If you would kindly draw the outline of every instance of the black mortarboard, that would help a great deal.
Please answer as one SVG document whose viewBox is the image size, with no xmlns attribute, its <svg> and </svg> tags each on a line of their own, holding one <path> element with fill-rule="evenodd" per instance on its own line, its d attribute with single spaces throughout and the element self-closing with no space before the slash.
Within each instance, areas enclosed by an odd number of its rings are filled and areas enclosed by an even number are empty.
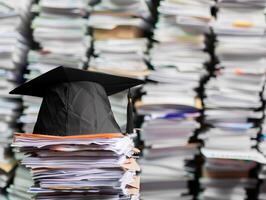
<svg viewBox="0 0 266 200">
<path fill-rule="evenodd" d="M 76 135 L 94 133 L 104 133 L 121 132 L 121 131 L 113 115 L 108 97 L 107 95 L 111 95 L 138 85 L 143 84 L 142 80 L 94 72 L 64 67 L 60 66 L 21 85 L 10 92 L 10 94 L 17 94 L 43 97 L 43 99 L 33 133 L 53 135 Z M 129 95 L 127 132 L 132 132 L 132 106 L 130 94 Z"/>
</svg>

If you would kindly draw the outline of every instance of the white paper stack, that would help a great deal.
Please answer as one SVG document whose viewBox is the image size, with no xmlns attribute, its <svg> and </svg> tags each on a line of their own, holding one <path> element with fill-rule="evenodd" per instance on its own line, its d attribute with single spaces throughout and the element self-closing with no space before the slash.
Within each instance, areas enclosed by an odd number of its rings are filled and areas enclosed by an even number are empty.
<svg viewBox="0 0 266 200">
<path fill-rule="evenodd" d="M 162 169 L 156 171 L 155 169 L 150 171 L 150 176 L 158 177 L 158 186 L 154 185 L 152 179 L 148 177 L 149 171 L 143 171 L 142 185 L 144 185 L 142 193 L 143 199 L 153 199 L 160 198 L 157 193 L 165 194 L 169 194 L 169 199 L 178 199 L 187 198 L 191 199 L 190 195 L 187 196 L 183 194 L 189 194 L 188 186 L 188 182 L 194 178 L 195 166 L 191 166 L 191 161 L 197 153 L 196 144 L 188 145 L 189 141 L 200 125 L 196 120 L 200 115 L 200 110 L 202 107 L 197 90 L 200 86 L 201 80 L 206 73 L 205 65 L 210 59 L 208 53 L 204 52 L 205 46 L 205 38 L 204 34 L 210 31 L 209 24 L 212 18 L 211 11 L 212 1 L 203 0 L 199 1 L 180 1 L 162 0 L 158 9 L 159 13 L 158 21 L 154 33 L 154 41 L 150 54 L 150 63 L 154 69 L 147 78 L 152 82 L 147 83 L 142 90 L 144 94 L 141 99 L 136 105 L 138 114 L 144 115 L 144 122 L 141 127 L 141 138 L 144 142 L 145 148 L 143 157 L 144 163 L 143 168 L 148 167 L 149 162 L 159 166 Z M 170 187 L 168 183 L 169 190 L 166 186 L 167 182 L 172 182 L 180 186 Z M 164 176 L 164 171 L 167 171 L 168 176 Z"/>
<path fill-rule="evenodd" d="M 203 181 L 208 184 L 203 184 L 202 187 L 206 188 L 203 193 L 203 199 L 244 199 L 254 195 L 257 182 L 252 178 L 251 171 L 256 167 L 258 162 L 265 163 L 265 158 L 254 148 L 259 128 L 256 124 L 263 116 L 263 112 L 259 110 L 262 106 L 262 101 L 260 94 L 263 90 L 265 80 L 266 52 L 265 43 L 266 39 L 265 34 L 266 23 L 264 14 L 265 0 L 252 1 L 252 0 L 243 1 L 233 0 L 219 0 L 216 5 L 218 9 L 217 19 L 212 22 L 213 30 L 216 35 L 215 54 L 219 62 L 215 67 L 213 76 L 205 87 L 206 98 L 204 99 L 205 109 L 205 122 L 211 128 L 201 137 L 205 140 L 205 145 L 202 152 L 206 159 L 203 169 Z M 248 195 L 245 189 L 250 189 Z"/>
<path fill-rule="evenodd" d="M 163 198 L 171 200 L 177 199 L 184 200 L 193 198 L 192 194 L 190 194 L 188 182 L 193 180 L 193 174 L 187 173 L 184 164 L 184 160 L 193 159 L 193 155 L 197 153 L 195 146 L 184 146 L 186 147 L 178 146 L 173 146 L 165 147 L 167 146 L 155 147 L 155 146 L 150 149 L 145 149 L 143 153 L 144 155 L 140 161 L 141 169 L 141 195 L 142 199 L 147 200 L 158 200 Z"/>
<path fill-rule="evenodd" d="M 27 200 L 31 199 L 31 195 L 32 194 L 28 193 L 28 188 L 33 185 L 33 181 L 30 173 L 29 170 L 21 166 L 19 166 L 16 170 L 15 177 L 13 181 L 13 184 L 7 189 L 8 193 L 8 199 L 11 200 Z"/>
<path fill-rule="evenodd" d="M 189 140 L 194 134 L 195 130 L 200 127 L 199 123 L 195 120 L 199 113 L 198 109 L 185 107 L 184 109 L 179 105 L 170 104 L 167 102 L 159 104 L 158 103 L 150 104 L 143 104 L 143 106 L 141 101 L 137 106 L 137 113 L 140 115 L 144 115 L 145 120 L 141 127 L 141 139 L 144 143 L 143 157 L 141 161 L 142 174 L 141 185 L 141 194 L 144 200 L 149 199 L 160 199 L 161 195 L 165 194 L 169 195 L 169 199 L 180 199 L 187 198 L 186 194 L 191 197 L 188 188 L 188 182 L 194 179 L 195 168 L 190 164 L 196 154 L 198 155 L 197 144 L 188 144 Z"/>
<path fill-rule="evenodd" d="M 0 0 L 0 27 L 1 25 L 0 34 L 0 195 L 4 187 L 8 185 L 13 176 L 14 168 L 16 164 L 10 149 L 10 145 L 12 141 L 13 132 L 19 129 L 17 122 L 21 109 L 21 97 L 10 97 L 8 94 L 10 90 L 17 86 L 21 78 L 21 72 L 23 69 L 26 62 L 26 55 L 28 51 L 28 42 L 26 37 L 29 31 L 28 24 L 29 26 L 29 8 L 31 4 L 31 0 Z M 6 197 L 1 196 L 1 200 Z"/>
<path fill-rule="evenodd" d="M 29 190 L 36 200 L 53 199 L 61 200 L 62 199 L 93 199 L 98 200 L 102 199 L 115 200 L 139 200 L 139 178 L 136 174 L 140 169 L 135 159 L 132 157 L 134 153 L 138 152 L 134 147 L 132 138 L 119 133 L 110 133 L 72 136 L 54 136 L 31 134 L 15 134 L 13 146 L 20 151 L 28 155 L 22 160 L 22 164 L 31 170 L 33 176 L 34 184 Z"/>
<path fill-rule="evenodd" d="M 33 12 L 37 12 L 37 16 L 32 20 L 33 35 L 34 41 L 38 43 L 40 47 L 40 50 L 36 52 L 32 52 L 29 56 L 30 65 L 38 65 L 39 68 L 52 67 L 55 65 L 62 65 L 68 67 L 74 67 L 81 68 L 88 62 L 87 53 L 90 46 L 90 37 L 88 31 L 88 27 L 86 18 L 88 14 L 90 0 L 78 0 L 74 1 L 54 0 L 40 0 L 33 8 Z"/>
<path fill-rule="evenodd" d="M 151 28 L 151 14 L 148 5 L 152 1 L 136 0 L 126 0 L 122 1 L 112 0 L 102 0 L 93 6 L 91 14 L 88 19 L 88 23 L 92 33 L 93 41 L 93 53 L 91 56 L 88 70 L 118 75 L 143 79 L 149 74 L 149 71 L 146 62 L 146 55 L 149 42 L 147 36 Z M 110 97 L 111 106 L 116 119 L 121 128 L 124 129 L 126 122 L 127 92 L 123 92 L 120 94 Z"/>
<path fill-rule="evenodd" d="M 122 1 L 112 0 L 103 0 L 94 6 L 91 14 L 88 23 L 91 28 L 94 41 L 94 55 L 91 57 L 89 70 L 131 77 L 144 78 L 148 73 L 148 69 L 145 60 L 145 54 L 147 50 L 148 41 L 145 34 L 151 30 L 150 23 L 151 14 L 146 1 L 142 0 L 126 0 Z"/>
</svg>

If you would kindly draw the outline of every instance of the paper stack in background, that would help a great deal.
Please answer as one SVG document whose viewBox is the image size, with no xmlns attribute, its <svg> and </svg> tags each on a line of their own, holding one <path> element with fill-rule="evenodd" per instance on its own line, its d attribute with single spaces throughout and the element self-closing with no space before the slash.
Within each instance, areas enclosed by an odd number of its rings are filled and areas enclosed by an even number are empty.
<svg viewBox="0 0 266 200">
<path fill-rule="evenodd" d="M 88 62 L 87 53 L 90 46 L 90 39 L 86 17 L 88 16 L 90 0 L 65 1 L 61 0 L 40 0 L 39 3 L 34 5 L 32 9 L 37 15 L 32 22 L 33 35 L 34 41 L 40 45 L 40 50 L 31 54 L 30 53 L 29 62 L 34 66 L 38 65 L 42 68 L 46 67 L 51 69 L 55 65 L 62 65 L 68 67 L 74 67 L 81 68 Z"/>
<path fill-rule="evenodd" d="M 203 168 L 202 188 L 205 188 L 201 198 L 205 199 L 253 199 L 256 192 L 257 181 L 254 174 L 258 162 L 264 162 L 265 158 L 255 149 L 253 148 L 257 143 L 256 139 L 259 132 L 258 122 L 263 117 L 261 93 L 265 82 L 265 58 L 266 54 L 265 41 L 265 30 L 266 26 L 264 12 L 265 1 L 235 1 L 219 0 L 216 5 L 218 9 L 217 18 L 212 24 L 213 30 L 216 35 L 215 54 L 219 62 L 214 68 L 214 74 L 205 86 L 205 92 L 206 98 L 204 99 L 205 109 L 205 121 L 209 128 L 207 132 L 201 137 L 206 141 L 202 152 L 206 159 Z"/>
<path fill-rule="evenodd" d="M 28 51 L 28 44 L 27 37 L 29 33 L 28 26 L 30 16 L 28 11 L 32 0 L 16 0 L 12 1 L 6 0 L 0 0 L 0 27 L 1 25 L 0 34 L 0 82 L 1 86 L 0 95 L 0 164 L 0 196 L 3 191 L 3 189 L 7 187 L 14 174 L 14 169 L 16 165 L 16 161 L 14 160 L 10 146 L 12 140 L 13 132 L 19 129 L 17 122 L 17 120 L 21 111 L 21 97 L 10 97 L 8 94 L 10 90 L 17 86 L 21 79 L 21 73 L 26 62 L 26 55 Z M 5 194 L 3 194 L 0 199 L 4 199 Z"/>
<path fill-rule="evenodd" d="M 139 167 L 135 159 L 132 157 L 137 151 L 134 147 L 132 138 L 119 133 L 110 133 L 105 134 L 97 134 L 73 136 L 52 136 L 32 134 L 16 134 L 14 140 L 13 146 L 19 151 L 28 154 L 21 163 L 31 170 L 35 184 L 29 190 L 36 200 L 45 199 L 96 199 L 110 199 L 117 200 L 122 199 L 135 200 L 139 199 L 139 178 L 136 173 L 139 171 Z"/>
<path fill-rule="evenodd" d="M 88 24 L 91 30 L 93 41 L 93 53 L 91 56 L 88 70 L 112 74 L 143 79 L 148 75 L 149 71 L 145 59 L 149 42 L 147 36 L 151 29 L 152 16 L 149 7 L 152 2 L 143 0 L 126 0 L 122 1 L 112 0 L 102 0 L 93 6 L 91 13 L 88 20 Z M 111 106 L 118 124 L 123 128 L 126 124 L 126 119 L 127 93 L 126 91 L 110 97 Z"/>
<path fill-rule="evenodd" d="M 148 73 L 148 68 L 145 62 L 145 54 L 147 50 L 148 42 L 146 37 L 151 28 L 150 22 L 152 18 L 147 2 L 143 0 L 127 0 L 123 1 L 109 0 L 103 0 L 94 6 L 91 14 L 88 23 L 92 30 L 94 52 L 90 61 L 89 70 L 90 70 L 131 77 L 144 78 Z"/>
<path fill-rule="evenodd" d="M 91 44 L 91 39 L 88 28 L 87 19 L 92 1 L 88 0 L 67 1 L 59 0 L 41 0 L 32 6 L 32 10 L 36 15 L 32 21 L 31 26 L 33 30 L 33 39 L 36 44 L 28 54 L 28 62 L 29 64 L 27 68 L 28 72 L 23 77 L 28 80 L 38 76 L 52 69 L 61 65 L 67 67 L 82 68 L 88 65 L 88 54 Z M 20 120 L 23 124 L 23 130 L 26 132 L 32 132 L 33 126 L 35 122 L 41 101 L 41 99 L 32 97 L 23 97 L 23 103 L 25 108 L 22 116 Z"/>
<path fill-rule="evenodd" d="M 33 185 L 33 181 L 30 173 L 29 170 L 22 166 L 20 166 L 16 169 L 15 176 L 13 183 L 7 190 L 8 192 L 8 200 L 27 200 L 31 199 L 31 195 L 32 194 L 28 193 L 28 189 Z"/>
<path fill-rule="evenodd" d="M 212 18 L 211 11 L 212 1 L 178 1 L 162 0 L 158 9 L 159 15 L 154 32 L 154 42 L 150 51 L 150 63 L 154 69 L 148 77 L 149 82 L 142 88 L 143 95 L 140 102 L 135 103 L 138 115 L 144 116 L 144 121 L 141 127 L 140 137 L 144 144 L 143 157 L 141 160 L 142 175 L 141 186 L 142 190 L 141 194 L 144 200 L 149 199 L 162 199 L 165 195 L 170 199 L 192 199 L 194 194 L 189 189 L 189 182 L 194 180 L 195 170 L 194 156 L 198 154 L 197 148 L 197 144 L 189 144 L 190 139 L 195 135 L 195 131 L 200 128 L 200 124 L 197 122 L 202 106 L 197 89 L 200 87 L 201 80 L 206 73 L 205 67 L 205 63 L 209 62 L 210 58 L 207 52 L 204 52 L 205 46 L 205 33 L 209 33 L 209 23 Z"/>
</svg>

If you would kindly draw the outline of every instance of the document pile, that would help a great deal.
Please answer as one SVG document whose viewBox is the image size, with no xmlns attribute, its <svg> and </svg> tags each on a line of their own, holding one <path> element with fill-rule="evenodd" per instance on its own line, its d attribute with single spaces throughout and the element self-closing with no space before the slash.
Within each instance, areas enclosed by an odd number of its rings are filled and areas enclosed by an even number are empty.
<svg viewBox="0 0 266 200">
<path fill-rule="evenodd" d="M 150 30 L 150 22 L 151 14 L 146 1 L 142 0 L 126 0 L 122 1 L 110 0 L 103 0 L 94 6 L 88 22 L 92 30 L 92 34 L 94 41 L 94 55 L 91 57 L 89 70 L 131 77 L 144 78 L 148 73 L 147 66 L 144 57 L 147 50 L 148 41 L 145 36 Z"/>
<path fill-rule="evenodd" d="M 3 190 L 9 183 L 13 176 L 16 163 L 13 157 L 10 147 L 12 140 L 12 135 L 14 130 L 18 130 L 17 121 L 21 108 L 21 99 L 18 97 L 9 97 L 8 92 L 17 85 L 20 78 L 21 71 L 26 62 L 26 55 L 28 51 L 28 42 L 26 37 L 28 33 L 27 25 L 30 17 L 28 11 L 32 0 L 16 0 L 12 1 L 4 0 L 0 0 L 0 23 L 1 27 L 0 34 L 0 81 L 1 83 L 0 98 L 0 167 L 0 198 L 4 200 L 5 196 L 1 196 Z"/>
<path fill-rule="evenodd" d="M 141 193 L 144 199 L 152 199 L 159 198 L 158 193 L 164 194 L 167 192 L 173 199 L 180 198 L 184 194 L 188 194 L 188 189 L 187 185 L 189 180 L 193 180 L 194 166 L 191 166 L 191 162 L 198 153 L 196 144 L 188 144 L 190 137 L 194 136 L 194 131 L 201 126 L 196 121 L 196 119 L 199 115 L 199 111 L 194 108 L 183 107 L 179 105 L 175 105 L 166 101 L 164 102 L 151 104 L 141 105 L 141 103 L 137 103 L 137 113 L 140 115 L 144 115 L 145 120 L 141 127 L 141 139 L 144 143 L 145 147 L 143 151 L 143 157 L 141 162 L 142 174 L 142 191 Z M 169 187 L 170 182 L 172 186 Z"/>
<path fill-rule="evenodd" d="M 204 52 L 205 45 L 204 40 L 204 34 L 209 32 L 208 24 L 211 19 L 210 7 L 213 3 L 210 1 L 173 1 L 163 0 L 158 8 L 159 14 L 159 19 L 154 32 L 154 40 L 156 40 L 150 52 L 150 63 L 154 69 L 147 78 L 152 82 L 147 83 L 142 90 L 144 94 L 141 99 L 141 101 L 136 103 L 137 113 L 144 116 L 144 122 L 141 127 L 141 138 L 144 142 L 145 148 L 143 154 L 142 166 L 143 170 L 142 187 L 143 189 L 142 194 L 144 198 L 154 199 L 162 197 L 163 194 L 169 194 L 169 199 L 178 199 L 185 194 L 190 194 L 187 185 L 189 181 L 194 179 L 193 174 L 195 169 L 192 161 L 197 153 L 197 144 L 188 144 L 196 129 L 200 128 L 200 124 L 195 120 L 200 116 L 201 102 L 198 96 L 196 89 L 200 87 L 201 80 L 206 72 L 204 64 L 209 61 L 210 58 L 208 54 Z M 171 181 L 173 187 L 169 187 Z M 153 184 L 154 180 L 158 184 Z"/>
<path fill-rule="evenodd" d="M 204 198 L 221 199 L 221 193 L 225 199 L 241 199 L 248 198 L 245 189 L 250 189 L 249 195 L 255 194 L 256 181 L 250 177 L 251 170 L 255 168 L 257 162 L 265 163 L 265 159 L 257 150 L 252 148 L 257 143 L 256 140 L 259 129 L 256 122 L 263 118 L 263 111 L 258 111 L 262 106 L 262 101 L 260 94 L 263 90 L 265 79 L 265 29 L 266 25 L 265 21 L 264 10 L 265 0 L 255 1 L 220 0 L 217 4 L 219 10 L 217 14 L 217 20 L 213 22 L 213 30 L 217 37 L 215 53 L 220 63 L 215 66 L 215 77 L 212 77 L 205 87 L 206 98 L 203 100 L 206 108 L 205 116 L 205 123 L 211 127 L 202 138 L 205 139 L 205 146 L 202 150 L 203 155 L 207 158 L 203 168 L 203 180 L 206 184 L 202 185 L 207 188 L 203 194 Z"/>
<path fill-rule="evenodd" d="M 137 152 L 130 136 L 125 136 L 119 133 L 102 134 L 97 134 L 72 136 L 55 136 L 32 134 L 16 134 L 14 140 L 13 146 L 22 152 L 29 155 L 22 160 L 22 164 L 31 169 L 35 185 L 30 188 L 29 192 L 33 194 L 36 200 L 43 199 L 98 199 L 138 199 L 139 193 L 139 178 L 135 173 L 140 170 L 138 165 L 132 155 Z"/>
<path fill-rule="evenodd" d="M 192 170 L 185 166 L 184 161 L 188 162 L 188 159 L 193 159 L 193 156 L 198 153 L 195 146 L 175 146 L 171 145 L 167 146 L 157 146 L 153 145 L 150 149 L 145 149 L 143 153 L 144 157 L 140 160 L 141 170 L 141 197 L 145 200 L 159 200 L 164 198 L 169 200 L 180 199 L 192 199 L 192 195 L 189 190 L 189 181 L 193 181 L 193 168 L 190 175 L 186 170 Z M 162 131 L 162 136 L 164 133 Z"/>
<path fill-rule="evenodd" d="M 156 28 L 154 32 L 154 39 L 158 42 L 154 44 L 150 54 L 150 61 L 152 65 L 156 70 L 152 76 L 157 76 L 162 78 L 165 77 L 173 79 L 176 78 L 176 81 L 180 88 L 187 87 L 195 87 L 194 81 L 196 81 L 196 88 L 199 81 L 199 76 L 204 72 L 204 65 L 202 65 L 210 60 L 209 55 L 202 51 L 205 49 L 204 34 L 210 32 L 209 23 L 212 18 L 210 8 L 213 3 L 212 1 L 200 0 L 189 0 L 191 1 L 183 0 L 180 1 L 162 0 L 158 9 L 159 13 L 159 19 L 156 25 Z"/>
<path fill-rule="evenodd" d="M 12 1 L 4 0 L 0 0 L 0 23 L 1 27 L 0 34 L 0 46 L 1 50 L 0 59 L 0 68 L 1 88 L 0 95 L 4 96 L 15 86 L 20 74 L 21 68 L 25 65 L 26 61 L 25 57 L 28 51 L 28 42 L 26 37 L 29 30 L 26 28 L 29 22 L 29 15 L 28 10 L 32 0 L 16 0 Z"/>
<path fill-rule="evenodd" d="M 11 200 L 27 200 L 31 199 L 31 194 L 27 192 L 29 188 L 29 187 L 33 185 L 33 181 L 28 169 L 23 168 L 25 167 L 19 166 L 16 170 L 15 177 L 13 181 L 13 184 L 7 189 L 8 193 L 8 199 Z"/>
<path fill-rule="evenodd" d="M 65 0 L 40 0 L 39 3 L 34 5 L 32 10 L 38 14 L 32 21 L 33 34 L 34 41 L 40 45 L 40 50 L 31 54 L 30 60 L 30 64 L 39 66 L 39 68 L 44 67 L 51 68 L 55 65 L 63 65 L 67 67 L 73 67 L 82 68 L 88 61 L 87 56 L 87 52 L 90 47 L 90 37 L 88 34 L 87 20 L 84 18 L 88 15 L 89 7 L 89 0 L 63 1 Z"/>
<path fill-rule="evenodd" d="M 8 147 L 5 148 L 7 149 L 3 149 L 1 146 L 0 157 L 1 155 L 0 160 L 0 195 L 8 185 L 10 182 L 14 174 L 14 170 L 16 166 L 16 162 L 12 156 L 12 155 L 9 151 Z M 6 146 L 9 146 L 7 143 Z M 2 147 L 2 144 L 1 145 Z"/>
<path fill-rule="evenodd" d="M 210 58 L 208 54 L 203 51 L 205 47 L 204 38 L 204 33 L 208 31 L 208 23 L 211 18 L 210 8 L 211 4 L 209 1 L 170 1 L 166 0 L 161 2 L 159 9 L 159 20 L 156 25 L 156 29 L 154 33 L 154 38 L 157 42 L 153 44 L 150 54 L 150 61 L 154 69 L 148 77 L 153 83 L 146 84 L 143 90 L 147 94 L 142 97 L 142 104 L 175 105 L 164 109 L 172 112 L 180 111 L 181 115 L 189 111 L 191 107 L 201 108 L 201 102 L 197 98 L 197 94 L 196 89 L 200 87 L 200 82 L 206 71 L 204 65 Z M 191 12 L 191 10 L 195 10 L 197 8 L 202 12 Z M 196 22 L 201 25 L 196 26 Z M 182 108 L 177 108 L 179 104 Z"/>
</svg>

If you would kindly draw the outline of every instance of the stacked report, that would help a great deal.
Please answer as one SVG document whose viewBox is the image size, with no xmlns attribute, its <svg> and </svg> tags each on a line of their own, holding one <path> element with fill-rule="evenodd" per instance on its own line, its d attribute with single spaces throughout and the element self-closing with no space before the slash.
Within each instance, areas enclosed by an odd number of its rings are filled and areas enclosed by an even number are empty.
<svg viewBox="0 0 266 200">
<path fill-rule="evenodd" d="M 33 65 L 33 69 L 38 70 L 38 68 L 51 68 L 55 65 L 63 65 L 67 67 L 74 67 L 81 68 L 88 62 L 87 53 L 90 46 L 90 37 L 88 31 L 87 21 L 86 19 L 89 9 L 89 0 L 64 1 L 62 0 L 41 0 L 33 6 L 32 10 L 38 14 L 33 20 L 31 25 L 33 30 L 33 35 L 34 41 L 38 43 L 40 47 L 39 51 L 33 52 L 32 51 L 29 57 L 30 67 Z"/>
<path fill-rule="evenodd" d="M 92 32 L 94 52 L 90 60 L 90 65 L 89 70 L 102 72 L 119 75 L 130 77 L 144 78 L 148 73 L 148 68 L 145 61 L 145 54 L 147 50 L 148 40 L 146 37 L 151 28 L 150 22 L 151 18 L 151 14 L 147 2 L 140 0 L 126 0 L 122 1 L 110 0 L 103 0 L 94 6 L 88 22 Z"/>
<path fill-rule="evenodd" d="M 33 185 L 33 181 L 30 174 L 29 170 L 21 166 L 20 166 L 16 169 L 15 176 L 13 183 L 7 190 L 8 192 L 8 199 L 11 200 L 27 200 L 31 199 L 31 194 L 29 193 L 28 192 L 29 187 Z"/>
<path fill-rule="evenodd" d="M 193 163 L 194 156 L 198 154 L 196 143 L 189 144 L 191 138 L 195 135 L 195 131 L 201 127 L 197 120 L 200 116 L 202 105 L 197 90 L 200 86 L 202 79 L 206 73 L 205 65 L 210 59 L 208 53 L 204 52 L 205 46 L 205 33 L 209 33 L 209 23 L 212 19 L 210 7 L 213 1 L 175 1 L 165 0 L 160 2 L 159 10 L 159 16 L 154 33 L 154 41 L 150 54 L 150 63 L 154 69 L 148 77 L 149 82 L 144 86 L 142 90 L 144 94 L 141 99 L 136 105 L 138 114 L 144 116 L 144 122 L 141 127 L 141 139 L 144 143 L 143 157 L 141 162 L 142 174 L 142 193 L 143 199 L 160 199 L 165 194 L 169 195 L 169 199 L 191 199 L 192 197 L 189 190 L 188 183 L 194 179 L 195 171 L 195 167 Z"/>
<path fill-rule="evenodd" d="M 151 13 L 149 9 L 150 1 L 136 0 L 126 0 L 122 1 L 110 0 L 100 0 L 92 8 L 91 14 L 88 19 L 88 24 L 91 30 L 93 41 L 93 55 L 91 55 L 88 70 L 118 75 L 143 79 L 148 75 L 149 71 L 146 62 L 146 55 L 149 42 L 147 36 L 151 28 Z M 126 122 L 126 113 L 124 112 L 127 105 L 127 95 L 126 91 L 110 97 L 111 106 L 116 119 L 121 128 L 124 129 Z"/>
<path fill-rule="evenodd" d="M 212 22 L 213 30 L 216 35 L 215 54 L 219 62 L 214 69 L 214 75 L 205 86 L 205 92 L 206 98 L 204 99 L 205 109 L 205 121 L 209 128 L 207 132 L 201 137 L 206 141 L 202 152 L 206 159 L 203 169 L 202 187 L 205 188 L 202 196 L 206 199 L 245 199 L 254 195 L 257 181 L 251 174 L 256 167 L 258 162 L 265 162 L 265 158 L 254 148 L 257 143 L 256 139 L 259 132 L 258 122 L 263 116 L 262 106 L 263 106 L 262 100 L 260 95 L 263 91 L 265 79 L 265 57 L 266 53 L 265 42 L 265 30 L 266 26 L 264 13 L 265 1 L 261 0 L 257 1 L 219 0 L 216 5 L 218 8 L 217 19 Z M 249 195 L 246 189 L 249 189 Z"/>
<path fill-rule="evenodd" d="M 139 199 L 139 178 L 136 173 L 140 170 L 136 161 L 132 156 L 139 151 L 134 148 L 134 144 L 131 136 L 125 135 L 118 133 L 112 133 L 102 134 L 98 134 L 67 136 L 55 136 L 32 134 L 16 134 L 14 140 L 13 146 L 21 152 L 23 152 L 28 155 L 22 160 L 22 164 L 31 170 L 35 184 L 30 187 L 29 191 L 36 200 L 51 199 L 93 199 L 97 200 L 102 199 L 122 200 Z"/>
<path fill-rule="evenodd" d="M 12 136 L 14 131 L 18 130 L 17 120 L 19 116 L 21 108 L 21 101 L 20 97 L 10 97 L 8 94 L 10 90 L 17 86 L 21 78 L 21 72 L 26 62 L 26 55 L 28 51 L 28 42 L 26 37 L 28 33 L 29 13 L 29 8 L 32 0 L 16 0 L 12 1 L 6 0 L 0 0 L 0 23 L 1 27 L 0 34 L 0 82 L 1 86 L 0 97 L 0 166 L 0 198 L 4 200 L 5 196 L 1 196 L 3 189 L 7 187 L 14 174 L 14 169 L 16 165 L 16 162 L 13 157 L 10 147 L 12 140 Z"/>
</svg>

